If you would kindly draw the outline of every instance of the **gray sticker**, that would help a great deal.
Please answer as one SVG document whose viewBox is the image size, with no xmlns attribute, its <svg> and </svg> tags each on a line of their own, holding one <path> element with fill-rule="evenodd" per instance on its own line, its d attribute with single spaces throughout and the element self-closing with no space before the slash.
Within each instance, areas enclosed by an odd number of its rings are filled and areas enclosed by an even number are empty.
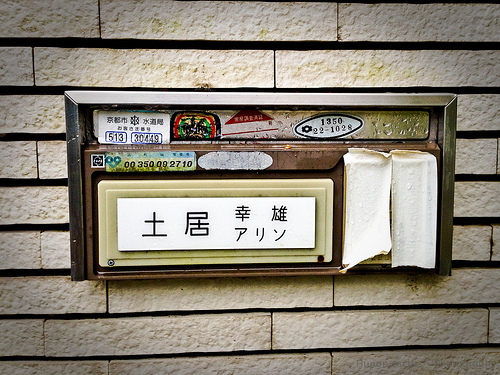
<svg viewBox="0 0 500 375">
<path fill-rule="evenodd" d="M 212 152 L 199 157 L 198 163 L 200 167 L 209 170 L 209 169 L 230 170 L 263 170 L 269 167 L 273 164 L 273 158 L 266 153 L 257 151 L 258 152 Z"/>
</svg>

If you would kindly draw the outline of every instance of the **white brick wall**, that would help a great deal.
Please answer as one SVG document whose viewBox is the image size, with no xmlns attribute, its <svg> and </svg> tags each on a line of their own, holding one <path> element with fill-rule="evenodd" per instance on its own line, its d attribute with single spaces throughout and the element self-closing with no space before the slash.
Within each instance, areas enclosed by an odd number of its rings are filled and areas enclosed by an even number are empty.
<svg viewBox="0 0 500 375">
<path fill-rule="evenodd" d="M 37 141 L 38 157 L 38 161 L 39 177 L 42 179 L 48 179 L 67 178 L 67 159 L 66 148 L 67 146 L 65 141 Z"/>
<path fill-rule="evenodd" d="M 46 320 L 45 325 L 45 356 L 84 356 L 160 354 L 192 352 L 226 352 L 244 350 L 269 350 L 271 346 L 270 326 L 271 322 L 271 317 L 269 313 L 246 314 L 196 315 L 128 318 L 73 320 Z"/>
<path fill-rule="evenodd" d="M 48 362 L 38 361 L 6 361 L 4 362 L 0 362 L 0 373 L 5 374 L 20 374 L 41 375 L 54 374 L 89 375 L 87 374 L 98 375 L 108 375 L 108 361 L 52 361 Z"/>
<path fill-rule="evenodd" d="M 66 128 L 65 124 L 64 101 L 62 95 L 55 95 L 51 96 L 47 95 L 11 95 L 13 96 L 0 95 L 0 133 L 64 133 Z"/>
<path fill-rule="evenodd" d="M 500 201 L 498 198 L 500 195 L 500 182 L 494 182 L 489 181 L 485 182 L 456 182 L 455 187 L 455 204 L 454 217 L 491 217 L 500 216 Z"/>
<path fill-rule="evenodd" d="M 4 2 L 0 8 L 0 37 L 4 38 L 12 37 L 16 38 L 21 37 L 25 38 L 32 37 L 57 38 L 66 37 L 93 38 L 99 37 L 98 0 L 32 0 L 28 1 L 12 1 Z"/>
<path fill-rule="evenodd" d="M 500 95 L 496 94 L 466 94 L 458 96 L 457 115 L 457 130 L 462 131 L 477 131 L 500 130 Z"/>
<path fill-rule="evenodd" d="M 71 265 L 70 260 L 70 236 L 68 231 L 43 231 L 40 236 L 41 244 L 42 268 L 47 269 L 51 269 L 70 268 Z"/>
<path fill-rule="evenodd" d="M 28 47 L 0 47 L 0 86 L 31 86 L 34 84 L 32 56 L 32 49 Z"/>
<path fill-rule="evenodd" d="M 273 51 L 260 50 L 156 50 L 124 49 L 120 50 L 88 48 L 84 49 L 42 48 L 34 48 L 36 85 L 49 86 L 65 85 L 76 86 L 141 87 L 154 87 L 158 88 L 169 87 L 185 88 L 210 87 L 216 88 L 233 87 L 274 87 Z"/>
<path fill-rule="evenodd" d="M 32 141 L 15 141 L 11 142 L 0 142 L 0 178 L 22 178 L 26 179 L 38 177 L 37 162 L 37 157 L 36 142 Z"/>
<path fill-rule="evenodd" d="M 126 312 L 163 311 L 216 310 L 256 308 L 266 308 L 329 307 L 333 306 L 333 277 L 275 277 L 253 278 L 226 278 L 208 279 L 124 281 L 109 281 L 109 308 L 111 313 Z"/>
<path fill-rule="evenodd" d="M 372 306 L 397 305 L 458 304 L 467 304 L 496 303 L 500 302 L 500 270 L 494 269 L 453 269 L 451 277 L 445 276 L 418 274 L 366 275 L 347 275 L 335 278 L 334 287 L 334 306 Z"/>
<path fill-rule="evenodd" d="M 497 148 L 497 174 L 500 174 L 500 139 L 497 139 L 498 143 Z"/>
<path fill-rule="evenodd" d="M 277 313 L 273 314 L 273 349 L 279 349 L 384 347 L 412 345 L 430 345 L 475 344 L 486 343 L 488 328 L 488 311 L 484 309 L 437 309 L 433 310 L 399 310 L 377 311 L 340 311 Z"/>
<path fill-rule="evenodd" d="M 191 358 L 174 358 L 158 359 L 110 361 L 109 375 L 128 375 L 139 374 L 143 375 L 170 374 L 211 374 L 266 375 L 289 374 L 314 375 L 331 375 L 331 355 L 327 353 L 316 353 L 302 354 L 297 354 L 258 355 L 238 356 L 226 356 Z"/>
<path fill-rule="evenodd" d="M 43 325 L 44 323 L 42 319 L 17 319 L 13 320 L 0 320 L 0 332 L 2 332 L 2 340 L 0 340 L 0 357 L 17 356 L 40 356 L 44 354 L 44 338 Z"/>
<path fill-rule="evenodd" d="M 486 375 L 497 375 L 500 368 L 500 352 L 495 348 L 467 348 L 465 349 L 401 350 L 380 351 L 346 352 L 332 353 L 332 374 L 343 373 L 354 375 L 363 375 L 368 373 L 375 375 L 398 375 L 404 373 L 446 375 L 450 374 L 463 375 L 474 373 L 478 373 Z"/>
<path fill-rule="evenodd" d="M 373 41 L 410 42 L 415 41 L 472 42 L 500 41 L 500 24 L 498 20 L 500 16 L 500 6 L 493 4 L 393 4 L 389 3 L 375 4 L 347 4 L 339 3 L 339 39 L 343 41 Z"/>
<path fill-rule="evenodd" d="M 44 231 L 42 232 L 25 230 L 27 231 L 0 231 L 0 263 L 0 269 L 69 269 L 70 267 L 70 243 L 69 232 L 65 231 Z"/>
<path fill-rule="evenodd" d="M 0 269 L 41 269 L 40 232 L 36 231 L 7 231 L 5 232 L 0 232 L 0 259 L 3 259 L 0 263 Z"/>
<path fill-rule="evenodd" d="M 495 260 L 496 261 L 500 260 L 500 225 L 493 225 L 492 246 L 492 253 L 491 260 Z"/>
<path fill-rule="evenodd" d="M 499 6 L 492 3 L 430 3 L 424 4 L 301 2 L 114 0 L 35 0 L 0 4 L 0 135 L 6 134 L 0 142 L 0 342 L 0 373 L 149 374 L 167 373 L 312 374 L 363 373 L 384 374 L 401 373 L 401 360 L 421 365 L 412 372 L 437 374 L 498 373 L 500 333 L 499 269 L 489 260 L 500 261 L 500 184 L 495 176 L 500 170 L 499 139 L 500 124 L 499 61 Z M 423 274 L 363 275 L 326 276 L 70 282 L 67 188 L 60 183 L 66 177 L 64 89 L 106 89 L 120 88 L 250 90 L 346 91 L 450 92 L 458 94 L 458 132 L 457 150 L 455 216 L 452 277 Z M 365 364 L 382 362 L 381 368 Z"/>
<path fill-rule="evenodd" d="M 455 260 L 486 261 L 490 260 L 491 252 L 491 244 L 492 230 L 491 226 L 481 225 L 469 225 L 465 226 L 453 226 L 453 234 L 452 259 Z"/>
<path fill-rule="evenodd" d="M 60 277 L 45 276 L 41 277 L 0 277 L 0 294 L 2 297 L 2 303 L 0 306 L 0 314 L 10 315 L 21 314 L 58 314 L 81 313 L 102 313 L 106 312 L 106 294 L 104 282 L 88 281 L 77 283 L 73 282 L 67 277 Z"/>
<path fill-rule="evenodd" d="M 230 2 L 222 1 L 171 1 L 155 0 L 146 2 L 138 0 L 113 0 L 101 2 L 102 38 L 121 38 L 185 40 L 240 41 L 337 41 L 337 7 L 335 3 L 307 2 L 280 2 L 276 3 L 239 1 Z"/>
<path fill-rule="evenodd" d="M 89 375 L 87 374 L 98 375 L 108 375 L 108 361 L 28 361 L 24 360 L 22 361 L 10 361 L 0 362 L 0 373 L 5 374 L 19 374 L 42 375 L 54 374 Z"/>
<path fill-rule="evenodd" d="M 500 57 L 499 51 L 421 50 L 339 50 L 323 51 L 319 50 L 312 53 L 308 51 L 276 51 L 276 79 L 278 88 L 294 87 L 299 88 L 330 87 L 399 87 L 428 86 L 432 87 L 473 86 L 494 87 L 500 84 L 500 69 L 497 62 Z"/>
<path fill-rule="evenodd" d="M 457 139 L 456 146 L 456 174 L 497 174 L 497 161 L 498 157 L 497 152 L 497 139 Z"/>
<path fill-rule="evenodd" d="M 487 340 L 491 343 L 500 343 L 500 308 L 490 308 L 490 317 L 489 324 L 490 328 L 489 333 L 489 340 Z"/>
<path fill-rule="evenodd" d="M 68 202 L 67 187 L 52 186 L 42 187 L 34 186 L 36 187 L 0 187 L 0 212 L 2 212 L 0 219 L 0 225 L 15 224 L 39 224 L 48 223 L 52 224 L 68 222 Z"/>
</svg>

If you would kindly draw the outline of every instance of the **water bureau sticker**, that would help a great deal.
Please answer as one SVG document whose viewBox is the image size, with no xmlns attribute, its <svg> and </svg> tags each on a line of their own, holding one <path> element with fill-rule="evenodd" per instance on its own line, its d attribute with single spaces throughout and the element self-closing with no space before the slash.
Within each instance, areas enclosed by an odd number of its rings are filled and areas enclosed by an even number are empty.
<svg viewBox="0 0 500 375">
<path fill-rule="evenodd" d="M 304 138 L 326 139 L 331 138 L 341 138 L 352 134 L 363 128 L 363 120 L 355 116 L 342 114 L 331 113 L 329 114 L 322 114 L 310 117 L 296 124 L 293 129 L 295 135 Z"/>
<path fill-rule="evenodd" d="M 253 134 L 253 136 L 258 135 L 255 133 L 265 133 L 279 130 L 279 128 L 273 125 L 274 118 L 258 110 L 240 110 L 227 121 L 224 125 L 222 137 L 236 137 L 245 134 Z"/>
<path fill-rule="evenodd" d="M 220 121 L 217 115 L 206 112 L 177 112 L 172 115 L 171 122 L 172 131 L 174 139 L 190 139 L 194 140 L 213 139 L 220 137 Z"/>
<path fill-rule="evenodd" d="M 158 152 L 110 152 L 105 154 L 105 166 L 106 172 L 154 172 L 177 171 L 192 171 L 196 169 L 196 156 L 194 152 L 183 152 L 162 151 Z"/>
<path fill-rule="evenodd" d="M 104 144 L 166 144 L 170 142 L 170 133 L 169 124 L 170 118 L 168 114 L 163 112 L 143 111 L 114 111 L 94 110 L 94 131 L 99 143 Z"/>
</svg>

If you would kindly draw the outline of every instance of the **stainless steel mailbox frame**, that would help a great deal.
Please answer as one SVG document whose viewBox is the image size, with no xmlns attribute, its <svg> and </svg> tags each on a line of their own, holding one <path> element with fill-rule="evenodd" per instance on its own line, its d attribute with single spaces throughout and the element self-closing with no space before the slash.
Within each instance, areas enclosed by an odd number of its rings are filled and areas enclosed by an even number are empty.
<svg viewBox="0 0 500 375">
<path fill-rule="evenodd" d="M 188 277 L 289 275 L 313 274 L 324 275 L 334 275 L 339 273 L 339 267 L 328 266 L 311 269 L 299 267 L 240 269 L 236 267 L 228 270 L 219 268 L 199 269 L 192 272 L 181 271 L 170 273 L 159 270 L 114 271 L 107 274 L 97 273 L 88 262 L 86 248 L 93 235 L 86 230 L 85 223 L 86 206 L 84 189 L 83 154 L 92 124 L 91 108 L 98 106 L 112 109 L 125 107 L 147 109 L 181 107 L 196 108 L 200 107 L 225 108 L 248 107 L 282 109 L 310 108 L 343 110 L 374 109 L 394 110 L 407 108 L 418 109 L 428 109 L 436 112 L 437 142 L 441 151 L 440 160 L 438 167 L 439 173 L 438 252 L 435 272 L 441 275 L 449 275 L 451 271 L 455 150 L 456 114 L 456 96 L 452 94 L 346 94 L 312 93 L 181 92 L 109 91 L 69 91 L 65 93 L 67 134 L 69 199 L 71 252 L 71 278 L 76 281 L 92 278 L 116 279 L 131 278 Z M 359 141 L 337 139 L 331 143 L 331 147 L 348 147 L 353 144 L 360 145 Z M 385 150 L 394 147 L 395 141 L 380 140 Z M 294 142 L 313 145 L 315 141 L 291 140 L 287 142 L 293 146 Z M 371 267 L 350 270 L 348 273 L 374 271 Z M 267 141 L 253 143 L 269 145 L 272 141 Z"/>
</svg>

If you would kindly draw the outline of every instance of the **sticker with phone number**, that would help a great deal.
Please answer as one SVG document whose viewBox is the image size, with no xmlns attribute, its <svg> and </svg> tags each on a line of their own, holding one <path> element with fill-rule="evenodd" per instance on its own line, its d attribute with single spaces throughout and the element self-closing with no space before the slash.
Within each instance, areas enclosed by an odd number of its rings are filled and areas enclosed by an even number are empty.
<svg viewBox="0 0 500 375">
<path fill-rule="evenodd" d="M 154 172 L 177 171 L 192 171 L 196 169 L 196 156 L 194 152 L 185 152 L 162 151 L 158 152 L 110 152 L 105 154 L 105 166 L 106 172 Z"/>
</svg>

